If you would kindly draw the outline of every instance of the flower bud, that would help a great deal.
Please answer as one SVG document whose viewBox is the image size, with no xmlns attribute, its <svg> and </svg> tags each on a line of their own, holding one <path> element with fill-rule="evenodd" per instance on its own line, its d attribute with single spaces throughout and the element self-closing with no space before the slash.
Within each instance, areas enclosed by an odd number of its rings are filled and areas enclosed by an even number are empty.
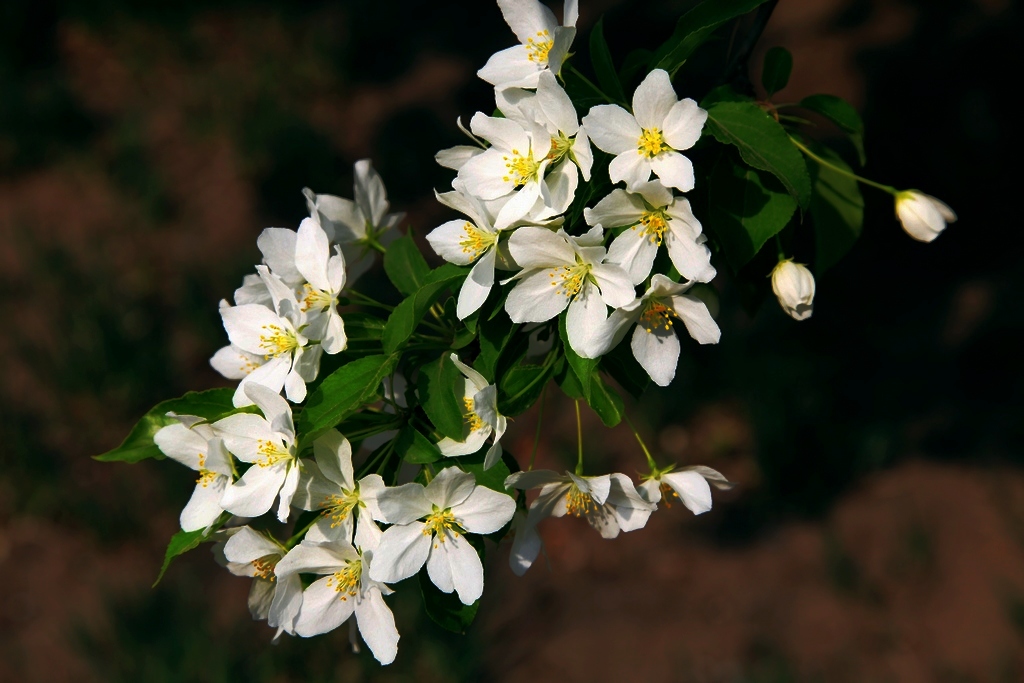
<svg viewBox="0 0 1024 683">
<path fill-rule="evenodd" d="M 810 271 L 803 265 L 795 263 L 789 258 L 778 263 L 771 273 L 773 291 L 776 295 L 781 306 L 788 315 L 797 320 L 803 320 L 811 316 L 813 308 L 813 299 L 815 291 L 815 281 Z"/>
<path fill-rule="evenodd" d="M 941 201 L 931 196 L 915 190 L 901 191 L 896 195 L 895 210 L 898 218 L 906 232 L 916 240 L 924 242 L 931 242 L 946 228 L 947 224 L 957 221 L 957 217 L 950 207 Z"/>
</svg>

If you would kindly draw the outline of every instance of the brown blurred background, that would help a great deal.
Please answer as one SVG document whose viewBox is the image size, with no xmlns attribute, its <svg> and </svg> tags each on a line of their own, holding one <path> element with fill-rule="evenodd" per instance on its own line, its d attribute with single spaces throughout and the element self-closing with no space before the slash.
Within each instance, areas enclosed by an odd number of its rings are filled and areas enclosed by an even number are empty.
<svg viewBox="0 0 1024 683">
<path fill-rule="evenodd" d="M 398 207 L 421 236 L 446 216 L 430 194 L 451 178 L 431 160 L 436 149 L 459 142 L 454 117 L 491 108 L 491 92 L 473 74 L 491 53 L 514 42 L 494 5 L 468 0 L 443 3 L 95 0 L 7 0 L 0 8 L 0 308 L 0 681 L 729 681 L 1024 681 L 1024 360 L 1024 275 L 1019 212 L 1020 116 L 1011 98 L 1020 87 L 1022 8 L 1010 0 L 781 0 L 754 57 L 779 44 L 795 54 L 795 74 L 777 102 L 824 91 L 849 98 L 867 121 L 868 176 L 901 187 L 916 187 L 947 200 L 961 219 L 931 246 L 912 242 L 893 221 L 891 199 L 868 191 L 864 237 L 844 262 L 819 280 L 814 318 L 797 325 L 769 301 L 754 317 L 743 312 L 726 276 L 721 279 L 723 341 L 713 349 L 686 346 L 675 385 L 631 409 L 664 461 L 709 464 L 741 484 L 699 519 L 677 506 L 657 512 L 646 529 L 607 542 L 573 519 L 545 523 L 548 559 L 519 580 L 506 568 L 507 548 L 489 552 L 488 586 L 476 625 L 467 637 L 443 633 L 422 616 L 416 586 L 401 586 L 394 603 L 402 638 L 398 661 L 386 670 L 348 649 L 346 632 L 270 645 L 270 629 L 249 621 L 246 580 L 228 576 L 203 548 L 177 561 L 160 587 L 149 589 L 194 477 L 173 463 L 99 464 L 88 457 L 117 445 L 140 414 L 163 398 L 224 383 L 206 363 L 224 339 L 216 307 L 260 258 L 254 240 L 266 225 L 296 227 L 306 211 L 300 188 L 350 196 L 352 161 L 371 155 Z M 615 56 L 664 39 L 686 2 L 582 0 L 581 27 L 590 27 L 602 12 Z M 644 464 L 625 426 L 605 434 L 592 416 L 588 452 L 594 467 L 636 473 Z M 574 446 L 567 402 L 549 400 L 539 465 L 558 467 Z M 517 419 L 507 444 L 522 460 L 530 450 L 535 414 Z"/>
</svg>

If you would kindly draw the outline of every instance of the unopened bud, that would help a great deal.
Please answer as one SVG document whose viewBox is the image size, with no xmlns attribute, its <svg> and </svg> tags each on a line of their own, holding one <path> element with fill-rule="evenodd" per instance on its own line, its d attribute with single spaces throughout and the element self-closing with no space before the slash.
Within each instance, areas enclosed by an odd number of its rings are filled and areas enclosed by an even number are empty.
<svg viewBox="0 0 1024 683">
<path fill-rule="evenodd" d="M 778 263 L 771 273 L 772 287 L 782 308 L 788 315 L 797 320 L 803 320 L 811 316 L 813 308 L 813 299 L 815 291 L 815 283 L 812 273 L 803 265 L 795 263 L 789 258 Z"/>
<path fill-rule="evenodd" d="M 931 242 L 946 228 L 947 224 L 957 221 L 957 217 L 950 207 L 941 201 L 931 196 L 915 190 L 901 191 L 896 195 L 895 208 L 896 214 L 904 229 L 910 236 L 919 241 L 926 242 Z"/>
</svg>

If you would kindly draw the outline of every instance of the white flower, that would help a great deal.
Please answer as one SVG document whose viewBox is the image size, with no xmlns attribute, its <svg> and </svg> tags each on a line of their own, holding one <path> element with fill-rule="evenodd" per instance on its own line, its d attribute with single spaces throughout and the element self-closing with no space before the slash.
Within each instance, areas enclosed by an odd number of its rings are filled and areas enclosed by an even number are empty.
<svg viewBox="0 0 1024 683">
<path fill-rule="evenodd" d="M 484 461 L 484 470 L 488 469 L 498 462 L 503 451 L 499 442 L 507 427 L 507 418 L 498 413 L 496 385 L 488 384 L 485 378 L 477 371 L 461 362 L 455 353 L 451 353 L 451 360 L 465 377 L 463 404 L 465 420 L 469 429 L 468 437 L 462 442 L 445 437 L 436 445 L 444 456 L 460 456 L 476 453 L 490 436 L 494 434 L 494 442 L 487 452 Z"/>
<path fill-rule="evenodd" d="M 537 532 L 535 524 L 530 524 L 527 514 L 517 510 L 513 518 L 512 528 L 513 540 L 510 552 L 510 567 L 517 576 L 522 576 L 533 564 L 540 552 L 543 545 L 542 539 Z"/>
<path fill-rule="evenodd" d="M 490 117 L 478 112 L 471 120 L 471 127 L 474 133 L 490 142 L 492 147 L 468 160 L 459 169 L 455 187 L 486 201 L 493 200 L 512 194 L 511 198 L 499 209 L 494 221 L 494 227 L 499 230 L 507 228 L 531 212 L 539 200 L 549 210 L 536 216 L 543 218 L 562 213 L 571 201 L 576 188 L 559 186 L 559 181 L 569 182 L 570 177 L 563 174 L 544 178 L 551 161 L 547 156 L 551 150 L 551 137 L 539 123 L 525 127 L 510 119 Z M 576 180 L 574 172 L 570 179 Z"/>
<path fill-rule="evenodd" d="M 331 241 L 340 245 L 348 268 L 348 280 L 351 285 L 373 264 L 375 250 L 369 245 L 375 241 L 386 244 L 394 234 L 391 230 L 404 218 L 404 213 L 388 214 L 390 207 L 382 179 L 372 167 L 370 160 L 364 159 L 355 163 L 354 201 L 331 195 L 313 193 L 308 187 L 303 190 L 311 216 L 317 220 Z"/>
<path fill-rule="evenodd" d="M 442 591 L 448 593 L 455 591 L 463 604 L 473 604 L 483 593 L 483 567 L 477 552 L 465 538 L 464 533 L 487 534 L 498 531 L 512 518 L 516 504 L 511 497 L 477 485 L 473 475 L 452 466 L 443 470 L 425 487 L 415 483 L 386 489 L 377 498 L 385 520 L 393 525 L 384 534 L 375 555 L 370 575 L 374 580 L 391 583 L 415 575 L 425 563 L 430 580 Z"/>
<path fill-rule="evenodd" d="M 228 530 L 222 534 L 230 536 L 225 543 L 215 545 L 215 555 L 220 550 L 227 568 L 233 575 L 254 577 L 248 601 L 250 611 L 254 619 L 261 620 L 266 619 L 270 627 L 278 629 L 277 636 L 284 632 L 291 634 L 295 633 L 295 623 L 302 601 L 302 583 L 298 574 L 281 578 L 275 577 L 275 568 L 286 552 L 284 548 L 264 535 L 247 527 Z"/>
<path fill-rule="evenodd" d="M 345 260 L 339 247 L 335 247 L 336 254 L 331 253 L 328 237 L 317 221 L 307 218 L 302 221 L 297 233 L 294 258 L 295 266 L 304 278 L 302 310 L 307 316 L 310 328 L 307 333 L 318 335 L 324 352 L 330 354 L 339 353 L 347 347 L 347 341 L 343 321 L 337 310 L 338 298 L 346 283 Z"/>
<path fill-rule="evenodd" d="M 524 227 L 516 230 L 509 242 L 510 254 L 524 270 L 514 278 L 519 280 L 506 299 L 505 307 L 514 323 L 543 322 L 557 316 L 568 306 L 566 324 L 570 346 L 582 357 L 597 357 L 588 344 L 592 337 L 590 331 L 602 325 L 607 315 L 606 305 L 618 308 L 626 305 L 636 297 L 628 274 L 619 266 L 606 263 L 606 251 L 602 244 L 602 229 L 596 227 L 581 237 L 570 237 L 560 230 L 556 233 L 542 228 Z"/>
<path fill-rule="evenodd" d="M 662 274 L 655 274 L 648 290 L 642 297 L 612 313 L 604 327 L 593 328 L 590 332 L 593 338 L 588 344 L 597 348 L 599 356 L 618 345 L 630 327 L 635 324 L 631 345 L 634 356 L 655 383 L 661 386 L 668 386 L 674 377 L 680 352 L 680 343 L 674 330 L 674 319 L 680 319 L 691 336 L 701 344 L 718 343 L 721 331 L 702 300 L 685 293 L 694 283 L 681 284 L 674 282 Z"/>
<path fill-rule="evenodd" d="M 252 405 L 244 389 L 250 384 L 259 384 L 279 393 L 283 386 L 290 401 L 301 402 L 306 398 L 306 382 L 313 381 L 317 375 L 322 347 L 318 344 L 307 346 L 309 340 L 299 331 L 308 321 L 295 297 L 293 290 L 270 272 L 266 266 L 257 266 L 258 273 L 272 295 L 274 309 L 258 304 L 246 304 L 238 306 L 222 305 L 220 312 L 230 341 L 233 346 L 255 356 L 262 356 L 265 362 L 244 376 L 233 398 L 235 406 Z"/>
<path fill-rule="evenodd" d="M 399 636 L 392 613 L 382 598 L 394 592 L 382 583 L 369 578 L 374 557 L 382 533 L 372 521 L 360 525 L 355 547 L 344 541 L 314 543 L 307 539 L 292 549 L 276 566 L 276 574 L 279 579 L 285 580 L 303 573 L 325 575 L 311 584 L 302 595 L 301 607 L 295 625 L 295 633 L 305 638 L 334 630 L 354 614 L 359 632 L 380 664 L 390 664 L 396 658 Z"/>
<path fill-rule="evenodd" d="M 493 55 L 478 73 L 479 78 L 499 88 L 513 87 L 535 88 L 540 74 L 548 70 L 558 73 L 576 34 L 575 26 L 578 16 L 578 0 L 566 0 L 563 11 L 563 24 L 559 25 L 552 12 L 537 0 L 497 0 L 506 22 L 522 44 L 501 51 Z"/>
<path fill-rule="evenodd" d="M 712 509 L 712 498 L 709 482 L 722 491 L 730 489 L 735 485 L 713 468 L 698 465 L 677 469 L 671 468 L 653 473 L 638 487 L 638 491 L 644 499 L 652 503 L 659 503 L 666 495 L 677 498 L 695 515 L 699 515 Z M 666 507 L 672 507 L 666 496 Z"/>
<path fill-rule="evenodd" d="M 803 320 L 808 318 L 812 315 L 815 290 L 815 281 L 812 274 L 804 265 L 795 263 L 789 258 L 778 263 L 771 273 L 772 287 L 783 310 L 791 317 L 797 320 Z"/>
<path fill-rule="evenodd" d="M 185 531 L 194 531 L 210 527 L 223 512 L 220 502 L 221 496 L 233 477 L 231 457 L 212 427 L 194 416 L 174 416 L 183 423 L 168 425 L 157 431 L 153 438 L 156 445 L 164 454 L 199 473 L 197 484 L 192 496 L 180 515 L 181 528 Z"/>
<path fill-rule="evenodd" d="M 567 472 L 563 475 L 547 469 L 512 473 L 504 482 L 506 488 L 529 489 L 540 488 L 539 495 L 530 506 L 527 514 L 526 527 L 532 529 L 547 516 L 561 517 L 568 513 L 577 517 L 583 517 L 605 538 L 615 538 L 621 533 L 643 528 L 656 506 L 642 498 L 628 476 L 619 473 L 590 477 L 580 476 Z M 521 568 L 520 574 L 529 567 L 539 551 L 539 544 L 520 529 L 516 534 L 523 533 L 528 546 L 512 558 L 514 569 Z"/>
<path fill-rule="evenodd" d="M 916 190 L 901 191 L 896 195 L 895 208 L 896 214 L 904 229 L 910 236 L 919 241 L 926 242 L 931 242 L 945 229 L 948 223 L 952 223 L 957 220 L 957 216 L 949 206 L 936 198 Z"/>
<path fill-rule="evenodd" d="M 656 69 L 646 76 L 633 95 L 633 115 L 618 105 L 600 105 L 593 107 L 583 121 L 590 138 L 597 147 L 615 156 L 609 167 L 609 173 L 613 184 L 623 180 L 630 189 L 649 179 L 652 172 L 659 177 L 664 185 L 686 192 L 694 188 L 694 171 L 690 160 L 678 152 L 694 146 L 700 136 L 708 114 L 691 99 L 678 100 L 668 75 L 664 70 Z"/>
<path fill-rule="evenodd" d="M 548 154 L 554 168 L 551 173 L 561 173 L 564 164 L 566 172 L 575 174 L 575 166 L 579 167 L 584 179 L 589 181 L 593 160 L 593 154 L 585 129 L 579 124 L 576 111 L 569 97 L 550 71 L 540 73 L 536 92 L 515 88 L 496 91 L 497 108 L 509 119 L 528 129 L 534 124 L 540 124 L 551 137 L 551 148 Z M 574 191 L 577 182 L 574 178 L 570 183 Z"/>
<path fill-rule="evenodd" d="M 296 453 L 295 433 L 290 405 L 277 394 L 261 385 L 251 384 L 246 386 L 246 393 L 262 412 L 265 417 L 249 413 L 241 413 L 229 416 L 214 423 L 213 428 L 221 435 L 228 450 L 243 462 L 252 463 L 241 478 L 226 488 L 220 502 L 223 509 L 242 517 L 257 517 L 269 511 L 275 499 L 279 497 L 277 516 L 282 523 L 288 520 L 291 501 L 299 483 L 300 465 Z"/>
<path fill-rule="evenodd" d="M 599 225 L 607 229 L 622 226 L 630 226 L 614 239 L 609 248 L 607 262 L 620 265 L 630 274 L 633 284 L 640 284 L 649 276 L 660 246 L 664 242 L 672 262 L 678 272 L 686 279 L 701 282 L 710 282 L 717 274 L 710 262 L 711 252 L 705 244 L 707 240 L 700 223 L 693 214 L 687 199 L 675 196 L 659 181 L 651 181 L 637 185 L 632 193 L 617 188 L 591 208 L 584 209 L 584 217 L 589 226 Z"/>
<path fill-rule="evenodd" d="M 385 488 L 384 480 L 378 474 L 370 474 L 357 481 L 354 477 L 351 446 L 348 440 L 336 430 L 332 429 L 314 441 L 313 446 L 315 462 L 306 461 L 297 492 L 292 502 L 294 506 L 307 510 L 323 510 L 323 515 L 308 532 L 305 539 L 312 542 L 329 541 L 340 541 L 351 543 L 359 525 L 370 523 L 369 519 L 382 519 L 376 500 L 379 492 Z"/>
<path fill-rule="evenodd" d="M 487 144 L 475 136 L 463 124 L 459 116 L 456 121 L 459 129 L 473 141 L 474 145 L 459 145 L 438 151 L 435 156 L 435 160 L 440 166 L 458 171 L 468 160 L 481 153 L 487 148 Z"/>
</svg>

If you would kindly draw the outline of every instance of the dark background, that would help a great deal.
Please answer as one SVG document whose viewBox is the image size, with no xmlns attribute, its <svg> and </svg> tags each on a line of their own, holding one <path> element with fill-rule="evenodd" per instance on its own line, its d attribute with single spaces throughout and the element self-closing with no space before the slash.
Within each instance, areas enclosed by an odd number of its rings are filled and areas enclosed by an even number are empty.
<svg viewBox="0 0 1024 683">
<path fill-rule="evenodd" d="M 846 260 L 819 280 L 814 317 L 791 322 L 771 300 L 753 317 L 743 310 L 727 276 L 720 277 L 722 343 L 709 349 L 686 344 L 676 384 L 631 409 L 663 462 L 711 464 L 741 484 L 699 519 L 677 506 L 656 513 L 647 529 L 607 542 L 573 519 L 545 523 L 548 559 L 519 580 L 506 569 L 507 548 L 492 549 L 480 615 L 469 636 L 446 635 L 423 617 L 414 586 L 400 585 L 394 604 L 402 637 L 398 661 L 386 670 L 348 650 L 345 630 L 309 641 L 287 639 L 272 647 L 268 627 L 248 620 L 247 581 L 226 575 L 204 549 L 178 560 L 158 589 L 149 588 L 194 476 L 173 463 L 99 464 L 88 457 L 117 445 L 140 414 L 163 398 L 224 383 L 206 364 L 224 338 L 216 306 L 260 258 L 254 240 L 266 225 L 296 227 L 306 211 L 300 188 L 351 196 L 351 163 L 369 155 L 420 236 L 446 218 L 430 194 L 451 177 L 431 159 L 436 149 L 460 142 L 453 120 L 492 107 L 491 90 L 473 75 L 491 53 L 514 43 L 495 6 L 479 2 L 14 1 L 0 7 L 0 487 L 0 681 L 684 680 L 692 681 L 1024 681 L 1024 408 L 1019 117 L 1021 7 L 1010 0 L 781 0 L 754 57 L 779 44 L 795 54 L 794 75 L 777 103 L 822 91 L 847 97 L 865 116 L 869 177 L 900 187 L 919 188 L 949 202 L 961 219 L 930 246 L 914 242 L 895 223 L 890 197 L 868 190 L 864 236 Z M 687 2 L 582 2 L 583 32 L 606 10 L 606 34 L 619 61 L 630 47 L 660 43 Z M 606 434 L 590 415 L 588 453 L 594 470 L 641 471 L 644 462 L 625 426 Z M 538 464 L 556 467 L 572 455 L 575 426 L 565 400 L 548 403 Z M 506 443 L 522 459 L 530 451 L 535 414 L 518 418 Z"/>
</svg>

